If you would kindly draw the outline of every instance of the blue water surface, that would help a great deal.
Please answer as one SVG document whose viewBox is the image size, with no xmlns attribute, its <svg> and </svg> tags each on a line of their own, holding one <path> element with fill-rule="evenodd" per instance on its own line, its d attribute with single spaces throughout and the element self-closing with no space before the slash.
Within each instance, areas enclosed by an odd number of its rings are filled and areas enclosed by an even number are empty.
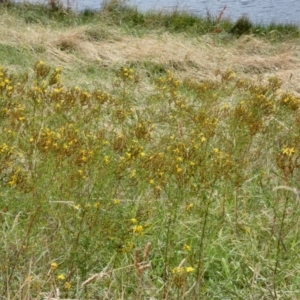
<svg viewBox="0 0 300 300">
<path fill-rule="evenodd" d="M 212 16 L 216 17 L 224 8 L 226 5 L 223 16 L 224 17 L 232 19 L 233 21 L 244 15 L 248 16 L 252 22 L 265 24 L 273 22 L 278 23 L 288 23 L 300 25 L 300 0 L 181 0 L 183 1 L 175 0 L 123 0 L 123 2 L 136 7 L 143 12 L 151 10 L 162 11 L 171 11 L 175 9 L 182 10 L 205 17 L 208 13 Z M 95 10 L 100 10 L 104 0 L 62 0 L 63 4 L 67 4 L 77 11 L 81 11 L 86 9 Z M 33 2 L 38 2 L 42 0 L 26 0 Z"/>
</svg>

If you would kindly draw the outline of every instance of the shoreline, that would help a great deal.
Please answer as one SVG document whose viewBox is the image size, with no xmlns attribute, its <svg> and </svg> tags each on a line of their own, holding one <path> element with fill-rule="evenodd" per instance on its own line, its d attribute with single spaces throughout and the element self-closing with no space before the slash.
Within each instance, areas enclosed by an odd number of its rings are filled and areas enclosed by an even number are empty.
<svg viewBox="0 0 300 300">
<path fill-rule="evenodd" d="M 76 9 L 77 3 L 63 3 L 59 0 L 48 0 L 48 3 L 45 2 L 43 3 L 16 2 L 8 0 L 8 1 L 3 0 L 0 3 L 5 4 L 20 6 L 24 5 L 27 6 L 40 6 L 46 9 L 55 10 L 62 10 L 65 12 L 72 13 L 78 15 L 89 13 L 94 14 L 101 14 L 102 10 L 105 9 L 105 6 L 113 6 L 127 10 L 134 10 L 137 14 L 145 16 L 150 15 L 154 16 L 157 15 L 165 15 L 180 14 L 184 15 L 201 20 L 210 18 L 211 19 L 221 19 L 223 15 L 226 10 L 226 4 L 222 9 L 221 8 L 215 16 L 208 11 L 206 12 L 206 16 L 194 13 L 187 10 L 174 8 L 172 9 L 150 9 L 146 11 L 140 10 L 137 6 L 133 5 L 127 5 L 124 1 L 120 0 L 112 0 L 104 1 L 104 3 L 100 4 L 99 9 L 88 8 Z M 257 22 L 252 21 L 246 14 L 241 14 L 241 16 L 236 18 L 234 21 L 231 16 L 226 16 L 224 19 L 234 25 L 240 18 L 244 18 L 248 19 L 250 23 L 254 26 L 263 27 L 267 28 L 270 26 L 289 26 L 296 27 L 300 30 L 300 25 L 292 22 L 276 22 L 271 20 L 267 23 Z"/>
<path fill-rule="evenodd" d="M 282 80 L 287 88 L 291 88 L 298 93 L 299 71 L 299 49 L 298 40 L 300 33 L 298 27 L 277 25 L 266 27 L 254 26 L 245 19 L 241 18 L 241 31 L 232 29 L 237 25 L 223 18 L 221 13 L 214 18 L 204 19 L 176 12 L 172 14 L 141 14 L 137 10 L 119 5 L 114 1 L 108 3 L 101 12 L 86 11 L 76 15 L 71 11 L 66 11 L 54 5 L 48 8 L 44 5 L 20 4 L 13 4 L 9 3 L 1 5 L 2 23 L 4 35 L 1 42 L 2 66 L 17 70 L 31 67 L 34 62 L 41 59 L 46 62 L 64 67 L 70 81 L 75 77 L 82 82 L 86 82 L 91 75 L 89 69 L 93 70 L 97 66 L 104 66 L 109 72 L 121 64 L 132 64 L 137 65 L 141 68 L 152 69 L 155 65 L 159 69 L 171 69 L 181 77 L 192 76 L 199 78 L 212 78 L 216 69 L 231 69 L 244 76 L 253 78 L 276 75 Z M 21 61 L 20 48 L 26 58 Z M 80 69 L 86 70 L 83 74 Z"/>
</svg>

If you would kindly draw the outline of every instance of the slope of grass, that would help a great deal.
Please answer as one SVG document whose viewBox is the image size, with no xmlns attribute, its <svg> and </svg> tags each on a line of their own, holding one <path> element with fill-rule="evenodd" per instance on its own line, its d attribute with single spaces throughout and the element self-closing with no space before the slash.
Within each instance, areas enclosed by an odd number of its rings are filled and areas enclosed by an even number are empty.
<svg viewBox="0 0 300 300">
<path fill-rule="evenodd" d="M 107 7 L 104 20 L 94 13 L 77 16 L 66 14 L 71 21 L 59 19 L 60 10 L 52 13 L 35 6 L 21 12 L 17 6 L 1 7 L 2 26 L 9 24 L 0 45 L 0 121 L 0 197 L 1 247 L 0 290 L 3 299 L 273 299 L 281 298 L 299 299 L 299 263 L 299 193 L 296 188 L 299 181 L 299 113 L 300 101 L 295 88 L 292 92 L 286 89 L 293 80 L 297 83 L 298 73 L 294 70 L 292 78 L 282 81 L 292 68 L 297 68 L 297 43 L 275 44 L 251 36 L 231 39 L 230 46 L 216 34 L 195 38 L 188 34 L 168 33 L 165 28 L 132 36 L 128 32 L 140 31 L 140 24 L 117 26 L 112 12 Z M 33 15 L 39 22 L 27 22 L 22 15 Z M 281 66 L 276 76 L 275 62 Z"/>
</svg>

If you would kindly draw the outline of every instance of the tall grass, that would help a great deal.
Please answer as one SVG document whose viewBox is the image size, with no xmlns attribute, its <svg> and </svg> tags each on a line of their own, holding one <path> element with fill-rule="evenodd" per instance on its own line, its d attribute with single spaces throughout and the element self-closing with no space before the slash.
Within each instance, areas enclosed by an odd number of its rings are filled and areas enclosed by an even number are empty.
<svg viewBox="0 0 300 300">
<path fill-rule="evenodd" d="M 134 11 L 145 19 L 130 20 L 131 8 L 115 6 L 104 8 L 101 13 L 86 12 L 78 16 L 71 12 L 44 10 L 38 6 L 29 6 L 25 9 L 9 4 L 1 8 L 2 17 L 21 28 L 26 21 L 30 36 L 10 29 L 0 45 L 0 63 L 6 66 L 0 69 L 0 211 L 1 236 L 0 292 L 3 299 L 233 299 L 299 299 L 299 264 L 298 260 L 299 208 L 299 96 L 283 88 L 284 82 L 274 76 L 251 79 L 231 70 L 217 69 L 213 76 L 201 79 L 197 73 L 186 72 L 184 76 L 176 76 L 173 71 L 191 67 L 201 69 L 194 60 L 180 62 L 169 56 L 166 62 L 135 59 L 121 66 L 117 63 L 106 66 L 96 54 L 87 53 L 95 44 L 104 49 L 104 41 L 110 41 L 110 45 L 124 37 L 115 28 L 146 30 L 157 28 L 164 31 L 180 32 L 181 13 L 174 17 L 158 15 L 156 21 Z M 192 16 L 184 32 L 190 35 L 199 24 Z M 220 17 L 208 30 L 222 29 Z M 57 29 L 62 25 L 75 31 L 62 33 Z M 57 56 L 67 69 L 53 65 Z M 39 59 L 32 63 L 35 58 L 47 57 L 52 66 Z M 260 41 L 255 40 L 256 54 Z M 40 43 L 41 35 L 49 37 Z M 99 24 L 107 25 L 101 31 Z M 42 34 L 33 37 L 39 29 Z M 159 20 L 161 25 L 152 25 Z"/>
<path fill-rule="evenodd" d="M 46 294 L 52 297 L 102 299 L 155 297 L 161 299 L 231 297 L 275 298 L 281 296 L 297 299 L 298 265 L 296 258 L 298 254 L 297 239 L 299 227 L 298 202 L 290 191 L 298 183 L 298 125 L 299 98 L 288 92 L 280 90 L 281 83 L 276 77 L 262 83 L 238 78 L 233 71 L 217 72 L 214 80 L 201 81 L 191 78 L 180 81 L 170 71 L 161 77 L 152 77 L 152 92 L 145 96 L 138 91 L 144 80 L 130 67 L 123 67 L 117 71 L 115 80 L 109 89 L 98 88 L 88 91 L 75 86 L 67 87 L 63 84 L 60 68 L 51 69 L 41 61 L 35 64 L 32 72 L 21 75 L 1 71 L 1 139 L 0 143 L 1 175 L 1 205 L 2 241 L 1 293 L 5 299 L 24 299 L 39 298 Z M 275 190 L 279 185 L 287 188 Z"/>
</svg>

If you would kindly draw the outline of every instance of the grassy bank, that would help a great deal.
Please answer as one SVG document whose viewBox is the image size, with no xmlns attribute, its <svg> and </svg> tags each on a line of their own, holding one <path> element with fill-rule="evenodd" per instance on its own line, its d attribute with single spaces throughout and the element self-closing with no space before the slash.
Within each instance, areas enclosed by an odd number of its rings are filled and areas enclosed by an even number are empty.
<svg viewBox="0 0 300 300">
<path fill-rule="evenodd" d="M 0 197 L 1 247 L 0 290 L 2 299 L 277 299 L 299 299 L 299 193 L 297 189 L 299 180 L 299 59 L 298 30 L 293 26 L 261 27 L 250 27 L 244 35 L 234 31 L 235 25 L 220 17 L 200 19 L 182 14 L 140 14 L 136 10 L 110 4 L 101 13 L 87 12 L 77 15 L 61 9 L 6 4 L 0 7 L 0 30 L 4 33 L 0 42 L 0 131 Z"/>
</svg>

